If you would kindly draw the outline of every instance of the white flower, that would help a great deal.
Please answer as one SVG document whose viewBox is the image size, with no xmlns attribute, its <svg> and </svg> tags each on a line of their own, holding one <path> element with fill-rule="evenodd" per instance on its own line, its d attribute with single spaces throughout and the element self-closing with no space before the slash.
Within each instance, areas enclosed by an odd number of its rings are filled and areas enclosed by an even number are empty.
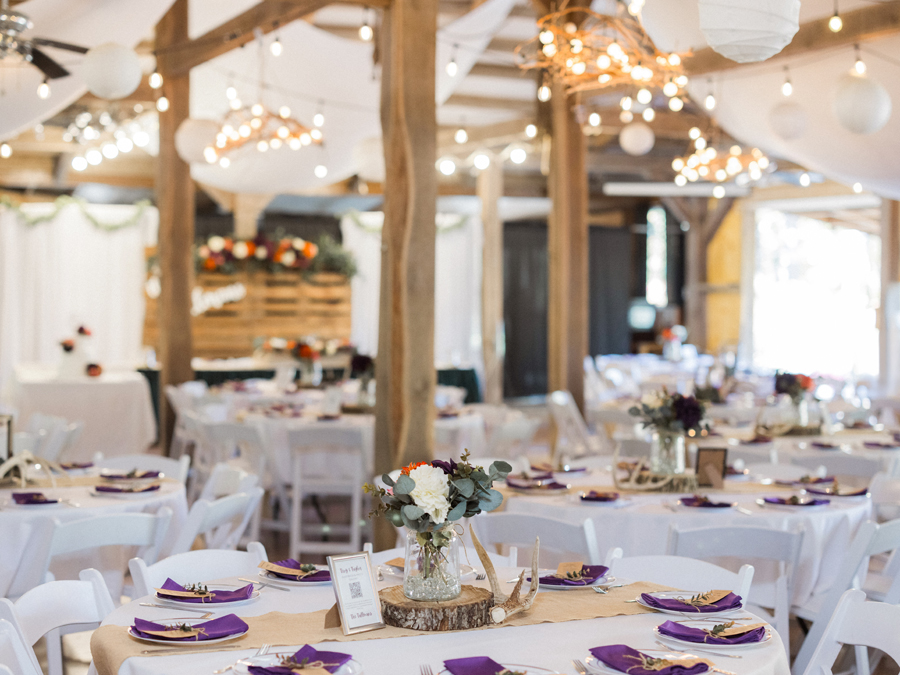
<svg viewBox="0 0 900 675">
<path fill-rule="evenodd" d="M 234 244 L 232 252 L 235 258 L 240 260 L 246 258 L 249 254 L 249 247 L 247 243 L 243 241 L 239 241 Z"/>
<path fill-rule="evenodd" d="M 296 254 L 292 250 L 288 250 L 283 252 L 281 259 L 282 265 L 290 267 L 296 262 Z"/>
<path fill-rule="evenodd" d="M 657 408 L 663 406 L 663 400 L 658 392 L 649 392 L 644 394 L 641 398 L 641 403 L 646 406 L 650 408 Z"/>
<path fill-rule="evenodd" d="M 292 241 L 293 248 L 299 251 L 302 251 L 306 243 L 306 241 L 299 237 L 295 237 Z"/>
<path fill-rule="evenodd" d="M 449 479 L 442 469 L 427 465 L 422 465 L 410 471 L 409 477 L 417 484 L 410 494 L 415 504 L 429 515 L 435 525 L 445 523 L 450 508 L 449 497 Z"/>
<path fill-rule="evenodd" d="M 225 246 L 225 241 L 223 237 L 217 235 L 210 237 L 207 243 L 210 250 L 215 253 L 221 252 Z"/>
</svg>

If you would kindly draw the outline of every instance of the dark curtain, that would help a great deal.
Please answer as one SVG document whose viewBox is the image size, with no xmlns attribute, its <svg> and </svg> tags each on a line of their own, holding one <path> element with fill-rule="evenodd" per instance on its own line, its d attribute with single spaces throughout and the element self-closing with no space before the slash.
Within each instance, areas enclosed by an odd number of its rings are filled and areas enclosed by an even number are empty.
<svg viewBox="0 0 900 675">
<path fill-rule="evenodd" d="M 628 311 L 631 301 L 633 280 L 632 275 L 633 259 L 634 239 L 630 228 L 591 227 L 589 234 L 589 312 L 590 319 L 589 350 L 590 355 L 627 353 L 630 349 L 630 331 L 628 323 Z"/>
</svg>

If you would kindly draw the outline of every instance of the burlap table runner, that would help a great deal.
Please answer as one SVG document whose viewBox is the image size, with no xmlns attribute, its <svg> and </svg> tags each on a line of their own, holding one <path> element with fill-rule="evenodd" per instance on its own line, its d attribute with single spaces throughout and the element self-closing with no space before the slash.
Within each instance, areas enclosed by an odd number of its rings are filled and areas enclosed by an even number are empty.
<svg viewBox="0 0 900 675">
<path fill-rule="evenodd" d="M 673 589 L 660 585 L 644 582 L 638 582 L 620 588 L 612 589 L 605 596 L 589 590 L 539 592 L 531 609 L 527 612 L 515 615 L 502 624 L 482 627 L 475 631 L 510 626 L 520 626 L 652 613 L 637 603 L 628 603 L 642 593 Z M 388 626 L 379 630 L 345 636 L 339 627 L 325 629 L 326 609 L 316 612 L 293 614 L 273 612 L 261 616 L 243 618 L 249 627 L 248 633 L 241 638 L 221 644 L 223 648 L 257 649 L 265 643 L 274 647 L 321 643 L 331 641 L 342 642 L 428 635 L 435 634 Z M 178 645 L 156 645 L 131 638 L 124 626 L 103 626 L 94 632 L 91 641 L 92 658 L 99 675 L 117 675 L 122 664 L 127 658 L 153 656 L 142 651 L 169 650 Z M 205 647 L 203 642 L 191 642 L 185 649 Z M 213 652 L 215 645 L 206 648 Z M 487 586 L 486 581 L 476 585 Z"/>
</svg>

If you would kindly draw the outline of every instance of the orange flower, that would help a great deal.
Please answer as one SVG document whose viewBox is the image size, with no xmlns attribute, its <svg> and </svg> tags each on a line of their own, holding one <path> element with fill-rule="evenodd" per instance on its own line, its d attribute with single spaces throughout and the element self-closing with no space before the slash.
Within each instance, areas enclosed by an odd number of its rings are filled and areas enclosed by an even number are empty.
<svg viewBox="0 0 900 675">
<path fill-rule="evenodd" d="M 282 239 L 279 243 L 278 248 L 279 251 L 284 251 L 290 248 L 291 248 L 291 244 L 290 240 L 286 239 Z"/>
<path fill-rule="evenodd" d="M 806 375 L 799 374 L 796 376 L 798 383 L 802 389 L 807 390 L 812 390 L 814 387 L 814 380 Z"/>
<path fill-rule="evenodd" d="M 204 259 L 203 268 L 209 271 L 214 271 L 216 268 L 216 262 L 211 258 Z"/>
<path fill-rule="evenodd" d="M 274 253 L 273 257 L 273 261 L 277 263 L 281 261 L 283 253 L 283 251 L 279 250 L 278 250 Z"/>
<path fill-rule="evenodd" d="M 414 462 L 405 467 L 401 469 L 401 474 L 404 475 L 409 476 L 410 472 L 423 465 L 428 465 L 428 462 Z"/>
<path fill-rule="evenodd" d="M 318 249 L 316 245 L 311 242 L 306 241 L 303 247 L 303 253 L 305 257 L 310 259 L 314 257 L 317 253 Z"/>
<path fill-rule="evenodd" d="M 296 346 L 296 341 L 292 340 L 289 340 L 287 344 L 287 349 L 289 350 L 293 350 Z"/>
<path fill-rule="evenodd" d="M 247 241 L 246 243 L 248 248 L 248 257 L 254 255 L 256 249 L 256 245 L 255 242 L 251 241 Z"/>
<path fill-rule="evenodd" d="M 232 251 L 234 242 L 231 238 L 227 237 L 224 240 L 224 250 L 228 251 Z"/>
</svg>

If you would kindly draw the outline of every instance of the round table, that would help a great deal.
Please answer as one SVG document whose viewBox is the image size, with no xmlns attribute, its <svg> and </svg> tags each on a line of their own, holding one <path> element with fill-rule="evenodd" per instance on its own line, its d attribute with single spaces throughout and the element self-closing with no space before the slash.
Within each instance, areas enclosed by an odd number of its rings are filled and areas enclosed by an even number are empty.
<svg viewBox="0 0 900 675">
<path fill-rule="evenodd" d="M 610 547 L 622 547 L 625 556 L 663 554 L 667 552 L 669 526 L 676 525 L 681 529 L 704 527 L 749 526 L 791 530 L 801 526 L 805 533 L 798 570 L 794 576 L 794 604 L 804 603 L 811 596 L 828 588 L 839 570 L 843 554 L 858 526 L 872 515 L 871 501 L 867 498 L 832 498 L 828 507 L 796 507 L 792 510 L 758 506 L 756 499 L 767 495 L 782 496 L 791 494 L 783 489 L 773 490 L 760 485 L 757 493 L 747 491 L 751 486 L 728 480 L 723 491 L 714 494 L 702 489 L 712 500 L 734 502 L 747 513 L 733 509 L 706 509 L 675 506 L 679 493 L 628 494 L 616 505 L 581 502 L 577 486 L 605 486 L 614 490 L 609 472 L 556 474 L 556 480 L 573 485 L 573 491 L 562 495 L 542 494 L 538 495 L 510 494 L 505 501 L 506 512 L 538 515 L 579 523 L 590 517 L 593 521 L 602 556 Z M 753 560 L 757 570 L 753 582 L 766 580 L 772 573 Z"/>
<path fill-rule="evenodd" d="M 425 633 L 419 636 L 377 639 L 377 631 L 371 632 L 372 639 L 349 642 L 321 642 L 321 648 L 351 654 L 368 675 L 419 675 L 421 665 L 428 664 L 436 674 L 441 671 L 443 660 L 471 656 L 489 656 L 498 662 L 532 665 L 570 674 L 575 672 L 571 659 L 585 660 L 590 648 L 610 644 L 627 644 L 636 648 L 657 649 L 652 629 L 670 617 L 662 614 L 649 613 L 638 615 L 437 634 Z M 131 657 L 123 663 L 117 675 L 192 675 L 225 668 L 240 658 L 254 654 L 255 649 L 167 656 Z M 262 588 L 259 601 L 232 610 L 239 616 L 257 616 L 277 611 L 289 614 L 329 609 L 335 601 L 332 585 L 297 589 L 287 592 Z M 711 656 L 719 668 L 741 675 L 789 675 L 790 670 L 781 640 L 773 630 L 773 638 L 768 644 L 740 652 L 742 659 Z M 145 597 L 118 608 L 102 624 L 130 626 L 135 616 L 150 620 L 182 616 L 176 610 L 141 607 L 138 603 L 153 599 Z M 505 579 L 515 575 L 518 569 L 498 568 L 498 578 Z M 296 651 L 302 644 L 277 647 L 277 651 Z M 386 581 L 377 584 L 381 588 L 397 583 Z M 219 581 L 230 583 L 243 583 L 233 578 Z M 228 612 L 216 611 L 217 616 Z M 488 582 L 474 582 L 484 586 Z"/>
<path fill-rule="evenodd" d="M 160 490 L 142 498 L 122 498 L 94 495 L 93 486 L 63 486 L 43 488 L 0 488 L 0 539 L 3 543 L 3 553 L 0 557 L 0 597 L 6 596 L 20 566 L 26 564 L 32 551 L 28 548 L 38 543 L 31 536 L 35 523 L 52 519 L 64 522 L 119 513 L 155 513 L 164 507 L 171 508 L 173 515 L 160 557 L 166 557 L 187 517 L 188 509 L 184 485 L 175 481 L 163 481 Z M 93 567 L 102 573 L 113 591 L 121 588 L 128 559 L 134 555 L 133 547 L 118 547 L 84 551 L 54 558 L 49 570 L 59 579 L 77 579 L 81 570 Z M 39 491 L 51 498 L 65 499 L 71 502 L 52 505 L 18 506 L 10 503 L 12 492 Z"/>
</svg>

